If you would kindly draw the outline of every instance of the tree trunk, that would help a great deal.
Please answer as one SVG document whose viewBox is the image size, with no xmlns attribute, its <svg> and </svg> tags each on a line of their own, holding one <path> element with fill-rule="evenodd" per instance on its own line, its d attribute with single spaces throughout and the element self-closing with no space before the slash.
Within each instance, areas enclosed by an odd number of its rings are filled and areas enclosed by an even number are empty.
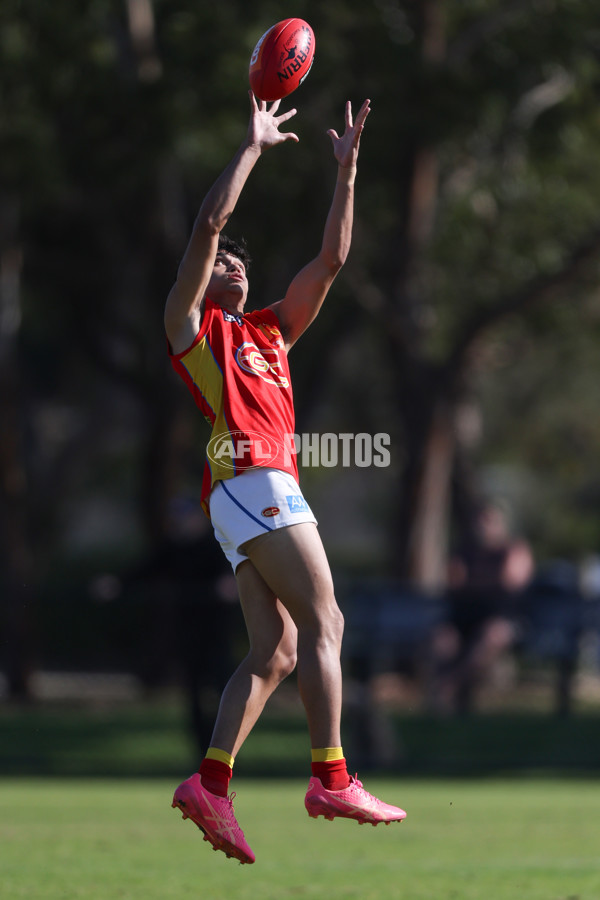
<svg viewBox="0 0 600 900">
<path fill-rule="evenodd" d="M 412 150 L 412 162 L 409 167 L 410 181 L 405 190 L 405 208 L 400 217 L 404 224 L 396 255 L 398 261 L 394 289 L 393 326 L 390 331 L 393 362 L 397 375 L 399 391 L 399 410 L 404 425 L 406 461 L 399 492 L 400 516 L 394 556 L 400 560 L 402 576 L 425 591 L 437 591 L 443 586 L 445 576 L 451 481 L 454 456 L 454 411 L 448 387 L 435 366 L 426 362 L 423 347 L 428 326 L 428 298 L 421 279 L 423 258 L 434 229 L 438 187 L 438 162 L 435 149 L 417 137 Z M 446 51 L 443 5 L 439 0 L 425 0 L 420 9 L 420 41 L 423 69 L 443 63 Z"/>
<path fill-rule="evenodd" d="M 419 447 L 415 441 L 412 450 L 416 457 L 409 469 L 416 472 L 416 480 L 410 487 L 410 502 L 407 511 L 409 520 L 406 535 L 406 573 L 411 582 L 426 591 L 434 593 L 444 588 L 445 579 L 450 511 L 451 484 L 455 443 L 452 403 L 440 397 L 434 403 L 427 432 L 423 434 Z"/>
<path fill-rule="evenodd" d="M 33 567 L 28 528 L 28 481 L 25 461 L 23 431 L 25 415 L 20 387 L 18 341 L 20 325 L 20 279 L 22 255 L 16 239 L 18 208 L 16 202 L 5 201 L 0 207 L 0 528 L 2 573 L 0 579 L 1 601 L 4 630 L 5 664 L 9 696 L 13 699 L 27 699 L 30 695 L 30 677 L 32 669 L 32 649 L 30 615 Z"/>
</svg>

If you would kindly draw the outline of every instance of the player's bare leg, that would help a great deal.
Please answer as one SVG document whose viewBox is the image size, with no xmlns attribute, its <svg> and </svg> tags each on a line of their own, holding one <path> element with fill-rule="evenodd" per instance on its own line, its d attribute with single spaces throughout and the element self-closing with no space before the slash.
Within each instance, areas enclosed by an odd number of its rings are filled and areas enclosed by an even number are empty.
<svg viewBox="0 0 600 900">
<path fill-rule="evenodd" d="M 223 693 L 216 722 L 210 745 L 224 749 L 234 758 L 260 715 L 266 702 L 276 688 L 295 668 L 296 662 L 297 629 L 290 615 L 252 563 L 248 560 L 240 564 L 236 573 L 241 604 L 245 619 L 250 645 L 249 652 L 232 676 Z"/>
<path fill-rule="evenodd" d="M 330 569 L 317 528 L 313 523 L 302 523 L 273 531 L 247 543 L 245 550 L 254 566 L 288 612 L 297 627 L 297 674 L 299 690 L 306 711 L 312 747 L 337 747 L 341 744 L 340 727 L 342 700 L 342 677 L 340 657 L 344 623 L 342 614 L 336 602 Z"/>
<path fill-rule="evenodd" d="M 310 522 L 276 530 L 249 542 L 245 549 L 253 564 L 291 615 L 298 629 L 298 684 L 306 711 L 313 748 L 337 748 L 341 744 L 340 727 L 342 700 L 342 679 L 340 657 L 343 628 L 343 617 L 336 603 L 330 569 L 316 526 Z M 339 790 L 326 789 L 319 777 L 312 776 L 304 803 L 311 818 L 321 815 L 329 819 L 338 817 L 353 818 L 361 824 L 368 822 L 374 825 L 404 820 L 406 813 L 402 809 L 386 804 L 367 792 L 357 778 L 351 778 L 347 786 Z"/>
<path fill-rule="evenodd" d="M 298 658 L 298 684 L 305 707 L 313 748 L 341 748 L 340 724 L 342 699 L 342 681 L 340 655 L 343 630 L 343 618 L 335 600 L 330 570 L 316 527 L 308 522 L 278 530 L 249 542 L 245 549 L 250 559 L 238 567 L 237 578 L 250 641 L 250 651 L 230 680 L 223 695 L 211 744 L 234 757 L 260 714 L 266 701 L 281 681 L 294 667 L 296 643 Z M 406 815 L 403 810 L 383 803 L 368 793 L 355 778 L 342 790 L 328 790 L 316 776 L 310 779 L 305 804 L 310 816 L 345 817 L 371 823 L 401 821 Z M 215 847 L 250 862 L 253 858 L 234 817 L 236 832 L 227 831 L 228 841 L 223 847 L 206 834 Z M 192 776 L 194 792 L 200 790 L 207 799 L 212 799 L 197 780 L 198 776 Z M 222 839 L 223 829 L 219 822 L 218 839 Z M 207 834 L 205 818 L 199 825 Z"/>
<path fill-rule="evenodd" d="M 247 625 L 250 643 L 249 653 L 232 676 L 223 694 L 210 747 L 219 754 L 231 757 L 230 764 L 264 707 L 265 702 L 279 684 L 295 667 L 297 631 L 291 617 L 249 561 L 245 561 L 238 567 L 237 576 L 240 597 Z M 180 785 L 175 792 L 173 804 L 198 825 L 215 850 L 220 850 L 243 863 L 254 863 L 254 856 L 235 817 L 232 801 L 234 795 L 226 797 L 227 785 L 232 769 L 221 762 L 216 764 L 228 774 L 222 785 L 212 784 L 203 768 Z"/>
</svg>

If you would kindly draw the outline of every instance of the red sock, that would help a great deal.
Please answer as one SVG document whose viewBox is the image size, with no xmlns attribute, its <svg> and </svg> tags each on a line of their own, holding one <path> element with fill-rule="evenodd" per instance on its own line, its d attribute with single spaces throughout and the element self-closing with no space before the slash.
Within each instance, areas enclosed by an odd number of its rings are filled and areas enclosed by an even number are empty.
<svg viewBox="0 0 600 900">
<path fill-rule="evenodd" d="M 229 782 L 232 776 L 232 769 L 226 763 L 206 757 L 202 762 L 199 769 L 200 779 L 202 784 L 205 789 L 218 796 L 225 797 L 227 796 Z"/>
<path fill-rule="evenodd" d="M 350 783 L 350 778 L 347 771 L 345 758 L 323 762 L 314 762 L 311 764 L 312 774 L 320 779 L 324 787 L 328 790 L 336 791 L 345 789 Z"/>
</svg>

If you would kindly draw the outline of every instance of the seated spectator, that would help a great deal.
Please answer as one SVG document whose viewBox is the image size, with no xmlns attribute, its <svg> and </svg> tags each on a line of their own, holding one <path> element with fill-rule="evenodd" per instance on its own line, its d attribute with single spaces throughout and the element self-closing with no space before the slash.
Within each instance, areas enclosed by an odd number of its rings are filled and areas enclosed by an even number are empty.
<svg viewBox="0 0 600 900">
<path fill-rule="evenodd" d="M 468 712 L 472 705 L 475 692 L 489 677 L 497 661 L 515 643 L 518 636 L 517 617 L 518 598 L 529 583 L 534 571 L 534 560 L 528 544 L 522 539 L 510 535 L 504 511 L 496 505 L 487 505 L 478 511 L 472 531 L 464 545 L 450 560 L 448 576 L 448 607 L 446 621 L 435 630 L 432 646 L 434 664 L 433 685 L 433 703 L 436 710 L 442 712 Z"/>
</svg>

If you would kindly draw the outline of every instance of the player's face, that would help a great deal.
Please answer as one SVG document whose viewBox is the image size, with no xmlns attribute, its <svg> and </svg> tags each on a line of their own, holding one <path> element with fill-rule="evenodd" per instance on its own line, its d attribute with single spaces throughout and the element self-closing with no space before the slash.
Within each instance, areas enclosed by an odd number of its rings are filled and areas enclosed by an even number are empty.
<svg viewBox="0 0 600 900">
<path fill-rule="evenodd" d="M 224 252 L 219 252 L 216 257 L 211 278 L 207 291 L 208 295 L 219 293 L 232 293 L 242 295 L 245 299 L 248 289 L 248 284 L 244 265 L 238 257 L 230 253 Z"/>
</svg>

